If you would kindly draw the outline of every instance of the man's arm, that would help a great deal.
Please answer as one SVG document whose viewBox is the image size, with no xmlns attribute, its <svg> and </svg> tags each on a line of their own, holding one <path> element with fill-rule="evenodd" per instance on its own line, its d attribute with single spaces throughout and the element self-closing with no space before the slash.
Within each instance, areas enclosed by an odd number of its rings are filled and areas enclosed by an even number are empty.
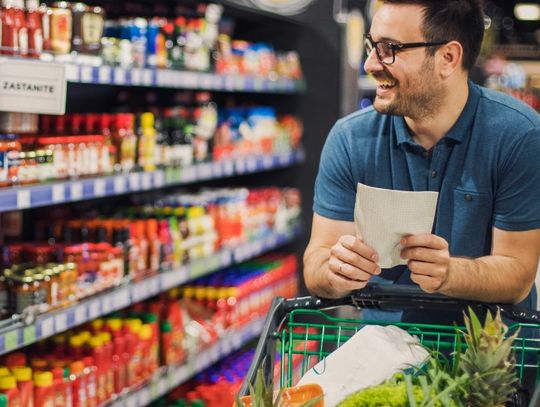
<svg viewBox="0 0 540 407">
<path fill-rule="evenodd" d="M 525 231 L 514 232 L 493 228 L 492 251 L 491 255 L 475 259 L 451 257 L 448 252 L 448 246 L 445 240 L 433 235 L 420 235 L 404 238 L 403 245 L 402 257 L 409 260 L 408 265 L 411 272 L 411 279 L 427 292 L 438 292 L 453 297 L 488 302 L 517 303 L 526 298 L 530 291 L 535 279 L 540 251 L 540 229 Z"/>
<path fill-rule="evenodd" d="M 311 238 L 304 254 L 304 277 L 307 288 L 312 294 L 327 298 L 338 298 L 347 295 L 351 290 L 364 288 L 371 276 L 375 274 L 380 274 L 380 269 L 377 265 L 377 253 L 355 236 L 355 228 L 353 222 L 334 220 L 322 216 L 315 213 L 313 217 Z"/>
</svg>

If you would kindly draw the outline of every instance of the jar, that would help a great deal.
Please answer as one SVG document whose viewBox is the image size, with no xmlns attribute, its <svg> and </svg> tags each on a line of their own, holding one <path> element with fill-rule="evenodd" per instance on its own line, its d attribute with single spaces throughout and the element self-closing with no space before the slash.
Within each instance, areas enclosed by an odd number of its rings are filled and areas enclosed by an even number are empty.
<svg viewBox="0 0 540 407">
<path fill-rule="evenodd" d="M 47 290 L 47 302 L 53 309 L 58 307 L 59 305 L 60 278 L 58 271 L 54 267 L 44 267 L 42 272 L 48 285 Z"/>
<path fill-rule="evenodd" d="M 52 262 L 53 260 L 53 252 L 54 250 L 52 246 L 48 245 L 37 245 L 28 245 L 25 250 L 26 259 L 31 262 L 41 265 Z"/>
<path fill-rule="evenodd" d="M 78 283 L 77 285 L 78 277 L 78 271 L 76 263 L 66 263 L 63 265 L 65 269 L 63 274 L 65 274 L 65 281 L 67 285 L 66 292 L 67 298 L 69 303 L 73 302 L 77 299 L 78 293 Z"/>
<path fill-rule="evenodd" d="M 24 244 L 11 244 L 9 245 L 5 245 L 3 248 L 2 258 L 2 262 L 4 266 L 9 266 L 17 264 L 21 264 L 23 261 L 23 254 Z"/>
<path fill-rule="evenodd" d="M 13 296 L 12 295 L 13 301 L 12 305 L 14 313 L 19 314 L 23 312 L 27 307 L 47 302 L 46 301 L 46 293 L 43 286 L 43 274 L 23 275 L 14 274 L 9 281 Z"/>
</svg>

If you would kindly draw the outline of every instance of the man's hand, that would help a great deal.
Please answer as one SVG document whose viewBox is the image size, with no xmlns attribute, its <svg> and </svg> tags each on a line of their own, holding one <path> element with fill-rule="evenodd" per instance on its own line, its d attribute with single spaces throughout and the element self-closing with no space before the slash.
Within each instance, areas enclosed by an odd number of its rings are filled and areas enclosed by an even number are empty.
<svg viewBox="0 0 540 407">
<path fill-rule="evenodd" d="M 441 237 L 431 234 L 423 234 L 421 235 L 413 235 L 405 237 L 400 241 L 403 248 L 401 252 L 401 257 L 408 260 L 408 267 L 411 272 L 411 280 L 419 285 L 425 291 L 429 293 L 438 292 L 448 279 L 448 273 L 450 258 L 447 241 Z"/>
<path fill-rule="evenodd" d="M 335 245 L 331 247 L 328 265 L 330 272 L 328 278 L 333 289 L 339 292 L 347 292 L 365 287 L 372 275 L 380 274 L 381 270 L 377 263 L 378 259 L 377 253 L 360 239 L 351 235 L 342 235 Z"/>
</svg>

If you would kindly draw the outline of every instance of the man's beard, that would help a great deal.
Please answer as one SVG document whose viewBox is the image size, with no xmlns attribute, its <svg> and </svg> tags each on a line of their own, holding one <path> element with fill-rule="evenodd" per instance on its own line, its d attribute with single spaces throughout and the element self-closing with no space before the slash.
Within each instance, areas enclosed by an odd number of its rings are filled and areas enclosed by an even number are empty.
<svg viewBox="0 0 540 407">
<path fill-rule="evenodd" d="M 434 75 L 434 63 L 433 58 L 427 58 L 413 81 L 409 82 L 408 91 L 400 93 L 398 88 L 394 100 L 389 103 L 375 98 L 374 107 L 379 113 L 408 117 L 412 119 L 423 119 L 433 117 L 442 105 L 442 102 L 446 96 L 447 91 L 443 84 L 437 81 Z"/>
</svg>

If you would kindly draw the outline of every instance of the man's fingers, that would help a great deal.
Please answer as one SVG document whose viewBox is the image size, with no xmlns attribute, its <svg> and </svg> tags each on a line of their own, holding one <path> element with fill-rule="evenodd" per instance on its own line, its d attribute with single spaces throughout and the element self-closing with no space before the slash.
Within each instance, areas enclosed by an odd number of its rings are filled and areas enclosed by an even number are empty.
<svg viewBox="0 0 540 407">
<path fill-rule="evenodd" d="M 367 245 L 361 240 L 351 235 L 345 235 L 340 238 L 338 242 L 344 247 L 356 253 L 364 258 L 368 259 L 374 262 L 378 262 L 379 259 L 376 251 Z"/>
<path fill-rule="evenodd" d="M 336 290 L 342 292 L 354 290 L 363 288 L 367 285 L 367 281 L 360 281 L 352 280 L 340 274 L 335 272 L 331 272 L 328 277 L 330 285 Z"/>
<path fill-rule="evenodd" d="M 404 248 L 411 247 L 422 247 L 440 250 L 441 249 L 448 249 L 448 244 L 446 240 L 436 235 L 432 234 L 419 234 L 417 235 L 413 235 L 407 236 L 402 238 L 400 242 Z"/>
<path fill-rule="evenodd" d="M 401 256 L 403 259 L 416 260 L 431 263 L 445 263 L 449 256 L 447 251 L 443 249 L 435 249 L 423 247 L 406 247 L 401 252 Z"/>
<path fill-rule="evenodd" d="M 380 267 L 374 262 L 361 256 L 355 252 L 348 249 L 338 244 L 331 249 L 331 255 L 337 259 L 341 262 L 349 264 L 353 267 L 366 272 L 372 275 L 376 275 L 381 273 Z"/>
</svg>

